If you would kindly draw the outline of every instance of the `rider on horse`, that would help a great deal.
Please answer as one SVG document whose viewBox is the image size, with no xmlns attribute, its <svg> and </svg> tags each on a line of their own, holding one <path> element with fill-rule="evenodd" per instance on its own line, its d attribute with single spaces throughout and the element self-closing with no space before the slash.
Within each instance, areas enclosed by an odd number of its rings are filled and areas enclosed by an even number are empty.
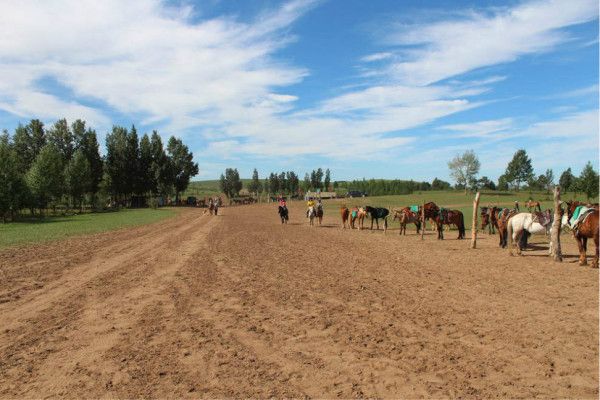
<svg viewBox="0 0 600 400">
<path fill-rule="evenodd" d="M 307 208 L 306 215 L 308 219 L 308 217 L 310 208 L 315 206 L 315 203 L 312 197 L 310 197 L 307 203 L 308 210 Z"/>
</svg>

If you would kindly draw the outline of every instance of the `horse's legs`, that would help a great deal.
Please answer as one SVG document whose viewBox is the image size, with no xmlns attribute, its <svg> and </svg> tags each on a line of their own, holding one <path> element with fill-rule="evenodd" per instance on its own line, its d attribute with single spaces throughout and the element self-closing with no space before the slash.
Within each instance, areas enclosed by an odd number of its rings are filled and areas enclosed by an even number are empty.
<svg viewBox="0 0 600 400">
<path fill-rule="evenodd" d="M 594 236 L 595 250 L 595 257 L 593 262 L 592 265 L 593 268 L 598 268 L 599 266 L 599 236 L 597 231 Z"/>
<path fill-rule="evenodd" d="M 578 235 L 574 233 L 574 236 L 578 245 L 579 253 L 579 266 L 583 266 L 587 265 L 586 253 L 583 241 L 583 238 L 579 237 Z"/>
</svg>

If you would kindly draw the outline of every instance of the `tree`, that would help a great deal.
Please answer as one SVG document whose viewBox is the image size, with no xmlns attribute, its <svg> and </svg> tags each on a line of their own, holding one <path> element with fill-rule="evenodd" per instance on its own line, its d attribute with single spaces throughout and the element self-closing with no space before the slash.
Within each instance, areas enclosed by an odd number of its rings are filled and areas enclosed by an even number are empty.
<svg viewBox="0 0 600 400">
<path fill-rule="evenodd" d="M 74 138 L 71 130 L 66 120 L 64 118 L 57 121 L 47 133 L 47 142 L 54 145 L 60 153 L 64 163 L 68 162 L 72 157 L 74 149 Z"/>
<path fill-rule="evenodd" d="M 295 172 L 291 171 L 289 172 L 288 183 L 288 188 L 291 194 L 293 195 L 298 193 L 299 188 L 300 184 L 298 175 Z"/>
<path fill-rule="evenodd" d="M 464 187 L 466 195 L 468 185 L 472 185 L 480 168 L 480 163 L 476 155 L 471 149 L 460 155 L 455 156 L 452 160 L 448 162 L 448 167 L 450 170 L 450 174 L 454 179 L 458 187 Z"/>
<path fill-rule="evenodd" d="M 140 140 L 139 153 L 139 170 L 140 178 L 138 182 L 138 186 L 135 191 L 140 194 L 145 195 L 153 191 L 154 186 L 153 185 L 152 163 L 153 159 L 152 154 L 152 145 L 150 139 L 147 134 L 144 134 Z"/>
<path fill-rule="evenodd" d="M 580 190 L 586 194 L 588 200 L 597 197 L 599 193 L 599 177 L 598 173 L 594 169 L 591 162 L 588 162 L 582 171 L 577 181 Z"/>
<path fill-rule="evenodd" d="M 327 168 L 325 172 L 324 185 L 324 189 L 325 191 L 329 191 L 329 189 L 331 181 L 330 170 L 328 169 Z"/>
<path fill-rule="evenodd" d="M 156 195 L 167 195 L 171 193 L 174 182 L 174 176 L 172 164 L 163 147 L 162 140 L 157 131 L 153 131 L 151 138 L 151 150 L 152 154 L 151 175 L 152 180 L 150 185 L 152 188 L 152 192 Z"/>
<path fill-rule="evenodd" d="M 322 181 L 324 174 L 322 168 L 318 168 L 315 174 L 316 183 L 315 188 L 322 189 L 323 187 Z"/>
<path fill-rule="evenodd" d="M 496 186 L 494 182 L 490 180 L 487 176 L 483 176 L 477 181 L 477 185 L 479 188 L 491 190 L 496 190 Z"/>
<path fill-rule="evenodd" d="M 281 172 L 277 177 L 279 187 L 279 191 L 283 193 L 282 194 L 286 193 L 288 190 L 288 182 L 286 178 L 286 174 L 285 172 Z"/>
<path fill-rule="evenodd" d="M 5 223 L 9 213 L 12 217 L 20 208 L 21 199 L 23 198 L 24 183 L 22 175 L 19 169 L 19 165 L 16 152 L 12 149 L 7 141 L 2 140 L 0 143 L 0 215 Z"/>
<path fill-rule="evenodd" d="M 133 124 L 132 127 L 127 134 L 125 149 L 125 183 L 126 189 L 125 193 L 129 195 L 134 193 L 137 195 L 142 194 L 142 189 L 143 183 L 142 181 L 143 177 L 140 170 L 140 158 L 139 141 L 136 128 Z"/>
<path fill-rule="evenodd" d="M 258 194 L 261 190 L 261 181 L 260 183 L 258 172 L 256 168 L 254 168 L 252 176 L 252 179 L 248 187 L 249 192 L 256 194 Z"/>
<path fill-rule="evenodd" d="M 64 172 L 62 156 L 61 152 L 53 144 L 48 144 L 44 146 L 28 172 L 26 178 L 27 184 L 30 190 L 36 206 L 41 209 L 46 208 L 48 202 L 58 199 L 62 196 L 64 188 Z"/>
<path fill-rule="evenodd" d="M 576 179 L 574 175 L 572 173 L 571 168 L 566 169 L 561 175 L 559 179 L 559 185 L 561 189 L 562 193 L 566 193 L 569 191 L 574 189 L 573 185 L 574 185 Z"/>
<path fill-rule="evenodd" d="M 302 189 L 306 192 L 309 191 L 311 184 L 311 178 L 308 173 L 305 173 L 305 177 L 304 177 L 302 185 Z"/>
<path fill-rule="evenodd" d="M 451 187 L 450 183 L 439 179 L 437 177 L 432 181 L 431 186 L 431 190 L 449 190 Z"/>
<path fill-rule="evenodd" d="M 242 188 L 242 181 L 240 180 L 239 173 L 237 169 L 227 168 L 224 175 L 222 174 L 220 178 L 220 185 L 221 191 L 225 193 L 229 199 L 231 199 L 238 196 L 239 192 Z"/>
<path fill-rule="evenodd" d="M 533 168 L 531 162 L 531 160 L 524 149 L 520 149 L 514 154 L 513 158 L 508 165 L 504 175 L 508 184 L 514 185 L 518 191 L 521 183 L 530 181 L 533 177 Z"/>
<path fill-rule="evenodd" d="M 83 198 L 86 192 L 88 192 L 91 186 L 91 169 L 88 161 L 82 150 L 76 150 L 68 164 L 65 170 L 65 184 L 67 193 L 72 197 L 74 205 L 79 204 L 81 209 L 83 205 Z"/>
<path fill-rule="evenodd" d="M 280 189 L 279 178 L 275 173 L 271 173 L 269 176 L 269 192 L 273 194 L 277 194 L 278 193 Z"/>
<path fill-rule="evenodd" d="M 545 188 L 549 194 L 553 189 L 554 185 L 554 177 L 553 170 L 551 169 L 547 169 L 544 175 L 546 184 Z"/>
<path fill-rule="evenodd" d="M 502 191 L 506 191 L 509 190 L 509 185 L 505 174 L 504 174 L 499 177 L 498 182 L 497 189 Z"/>
<path fill-rule="evenodd" d="M 86 191 L 91 194 L 91 202 L 93 206 L 103 177 L 103 162 L 99 152 L 99 144 L 97 140 L 97 136 L 95 130 L 89 128 L 83 132 L 81 128 L 85 128 L 85 121 L 80 121 L 84 124 L 82 126 L 79 119 L 73 123 L 72 129 L 73 129 L 75 140 L 75 151 L 81 151 L 88 162 L 90 169 L 90 175 L 89 186 Z"/>
<path fill-rule="evenodd" d="M 129 163 L 127 159 L 127 145 L 128 133 L 126 128 L 113 125 L 112 132 L 106 136 L 106 153 L 105 162 L 106 172 L 109 179 L 108 184 L 109 191 L 118 199 L 129 193 L 130 189 L 129 185 L 130 181 L 129 173 L 127 170 Z"/>
<path fill-rule="evenodd" d="M 179 139 L 172 136 L 169 140 L 167 147 L 167 151 L 170 158 L 171 165 L 173 169 L 173 181 L 177 202 L 179 199 L 179 194 L 184 191 L 188 187 L 191 177 L 197 175 L 199 171 L 198 164 L 193 161 L 193 153 L 189 151 L 188 147 Z M 241 190 L 241 181 L 239 181 L 239 174 L 236 175 L 240 185 L 239 189 L 237 189 L 236 194 Z"/>
</svg>

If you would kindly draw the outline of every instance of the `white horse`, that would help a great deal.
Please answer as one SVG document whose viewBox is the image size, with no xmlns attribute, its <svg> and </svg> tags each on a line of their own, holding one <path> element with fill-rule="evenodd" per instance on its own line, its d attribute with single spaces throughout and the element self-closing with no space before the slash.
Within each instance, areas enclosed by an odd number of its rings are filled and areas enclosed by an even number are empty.
<svg viewBox="0 0 600 400">
<path fill-rule="evenodd" d="M 314 225 L 314 220 L 316 216 L 316 210 L 314 206 L 310 206 L 309 208 L 308 206 L 308 213 L 310 227 Z"/>
<path fill-rule="evenodd" d="M 519 213 L 510 218 L 507 224 L 507 235 L 509 239 L 509 254 L 512 255 L 513 241 L 517 242 L 517 254 L 521 256 L 521 248 L 519 244 L 521 238 L 525 231 L 531 234 L 545 234 L 547 231 L 547 227 L 551 222 L 551 218 L 546 214 L 537 212 L 535 213 Z"/>
</svg>

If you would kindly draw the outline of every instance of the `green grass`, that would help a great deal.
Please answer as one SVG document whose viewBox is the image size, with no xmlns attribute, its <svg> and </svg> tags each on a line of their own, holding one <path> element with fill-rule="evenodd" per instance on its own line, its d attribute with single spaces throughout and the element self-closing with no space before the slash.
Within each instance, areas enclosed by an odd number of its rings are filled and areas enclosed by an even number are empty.
<svg viewBox="0 0 600 400">
<path fill-rule="evenodd" d="M 406 195 L 380 196 L 373 197 L 346 199 L 330 200 L 324 201 L 325 213 L 330 215 L 338 213 L 340 205 L 344 204 L 349 207 L 367 205 L 390 208 L 407 206 L 412 205 L 419 205 L 431 201 L 435 202 L 438 206 L 455 209 L 462 211 L 465 218 L 465 227 L 469 230 L 472 223 L 472 206 L 474 199 L 474 194 L 470 194 L 465 195 L 463 191 L 425 191 Z M 502 207 L 512 208 L 515 200 L 519 201 L 521 211 L 527 211 L 524 204 L 528 200 L 530 196 L 535 200 L 540 201 L 542 209 L 553 208 L 553 199 L 552 195 L 545 192 L 531 193 L 527 192 L 511 193 L 496 192 L 482 193 L 480 199 L 480 206 L 494 205 Z M 585 196 L 581 194 L 577 195 L 569 193 L 561 197 L 564 200 L 575 199 L 585 200 Z"/>
<path fill-rule="evenodd" d="M 48 241 L 61 239 L 72 236 L 97 233 L 116 229 L 152 223 L 175 215 L 177 213 L 172 209 L 136 209 L 134 210 L 122 210 L 117 212 L 91 213 L 72 216 L 48 216 L 42 219 L 32 218 L 25 218 L 19 221 L 5 224 L 0 223 L 0 248 L 14 245 Z"/>
</svg>

